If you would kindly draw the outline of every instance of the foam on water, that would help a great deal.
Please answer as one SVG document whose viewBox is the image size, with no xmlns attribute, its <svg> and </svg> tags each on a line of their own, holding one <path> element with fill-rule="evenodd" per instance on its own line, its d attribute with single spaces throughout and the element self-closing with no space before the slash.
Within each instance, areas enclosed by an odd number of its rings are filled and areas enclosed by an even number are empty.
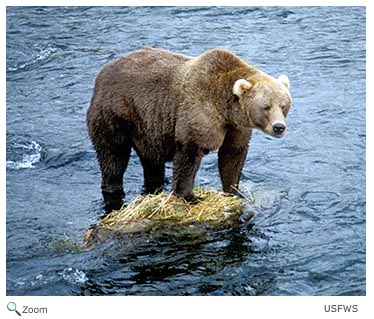
<svg viewBox="0 0 374 319">
<path fill-rule="evenodd" d="M 18 169 L 35 168 L 34 164 L 40 162 L 41 156 L 42 148 L 37 142 L 33 141 L 29 143 L 24 145 L 22 144 L 18 144 L 14 145 L 15 150 L 16 149 L 20 149 L 24 152 L 21 160 L 19 161 L 14 161 L 10 160 L 6 161 L 6 167 L 10 169 Z"/>
<path fill-rule="evenodd" d="M 64 280 L 74 284 L 77 283 L 81 283 L 81 284 L 87 281 L 88 279 L 84 271 L 77 269 L 69 267 L 69 268 L 64 269 L 60 274 Z"/>
<path fill-rule="evenodd" d="M 49 45 L 47 47 L 37 48 L 37 53 L 35 53 L 31 54 L 30 60 L 22 62 L 20 62 L 12 66 L 9 66 L 7 69 L 8 72 L 13 72 L 25 70 L 29 69 L 35 66 L 38 66 L 46 61 L 48 61 L 51 57 L 57 50 L 57 48 L 53 46 Z"/>
</svg>

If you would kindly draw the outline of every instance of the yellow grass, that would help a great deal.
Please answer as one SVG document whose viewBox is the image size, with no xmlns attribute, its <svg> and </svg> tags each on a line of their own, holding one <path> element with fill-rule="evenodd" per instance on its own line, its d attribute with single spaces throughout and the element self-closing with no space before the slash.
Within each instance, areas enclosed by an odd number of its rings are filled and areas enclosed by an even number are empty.
<svg viewBox="0 0 374 319">
<path fill-rule="evenodd" d="M 243 213 L 244 205 L 243 201 L 237 197 L 231 196 L 212 189 L 195 188 L 194 193 L 199 199 L 197 203 L 191 204 L 173 195 L 163 192 L 157 195 L 138 196 L 135 200 L 128 205 L 117 211 L 112 212 L 106 216 L 96 225 L 88 230 L 83 236 L 86 244 L 91 242 L 95 238 L 101 238 L 112 232 L 137 232 L 146 230 L 157 224 L 180 225 L 185 225 L 202 222 L 220 224 L 231 221 L 238 217 Z M 246 199 L 252 201 L 251 197 Z"/>
</svg>

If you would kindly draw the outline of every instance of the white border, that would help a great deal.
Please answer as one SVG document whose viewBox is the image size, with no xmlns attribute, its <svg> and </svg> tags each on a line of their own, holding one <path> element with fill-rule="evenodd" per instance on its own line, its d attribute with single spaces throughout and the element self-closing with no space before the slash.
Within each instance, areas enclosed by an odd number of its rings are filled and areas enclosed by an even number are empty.
<svg viewBox="0 0 374 319">
<path fill-rule="evenodd" d="M 0 247 L 1 251 L 0 262 L 1 267 L 0 280 L 1 284 L 0 313 L 0 318 L 16 318 L 17 314 L 8 312 L 6 306 L 9 301 L 14 301 L 19 305 L 28 305 L 34 307 L 48 307 L 48 314 L 32 315 L 23 315 L 21 318 L 104 318 L 108 317 L 169 318 L 181 317 L 186 318 L 247 318 L 257 316 L 261 318 L 331 318 L 334 314 L 324 312 L 324 305 L 333 304 L 358 305 L 359 312 L 353 313 L 334 313 L 340 317 L 368 318 L 373 315 L 374 305 L 368 301 L 373 298 L 373 280 L 372 269 L 374 269 L 373 258 L 373 236 L 371 230 L 373 226 L 373 202 L 367 195 L 367 231 L 367 283 L 366 290 L 368 295 L 361 297 L 105 297 L 6 297 L 6 236 L 5 232 L 6 218 L 5 190 L 6 172 L 5 167 L 6 155 L 6 93 L 6 49 L 6 6 L 62 5 L 67 6 L 108 5 L 148 5 L 186 5 L 184 1 L 111 1 L 92 1 L 82 0 L 78 2 L 69 0 L 61 1 L 25 1 L 2 1 L 0 14 L 2 47 L 0 51 L 1 59 L 1 89 L 0 126 L 2 137 L 0 144 L 1 167 L 0 171 L 1 187 L 0 191 L 1 201 L 1 210 Z M 371 45 L 371 35 L 368 30 L 372 30 L 373 8 L 372 1 L 325 0 L 305 1 L 272 1 L 268 0 L 258 1 L 216 1 L 208 0 L 203 2 L 197 1 L 190 1 L 187 5 L 264 6 L 270 5 L 295 6 L 305 5 L 312 6 L 366 6 L 367 14 L 367 110 L 366 120 L 367 126 L 367 169 L 366 173 L 367 191 L 372 189 L 372 168 L 373 158 L 368 140 L 372 142 L 372 129 L 368 123 L 373 123 L 372 92 L 373 82 L 371 76 L 372 64 L 369 58 L 373 56 Z M 347 77 L 347 89 L 349 89 L 349 81 Z"/>
<path fill-rule="evenodd" d="M 306 1 L 288 0 L 282 0 L 278 1 L 272 0 L 230 0 L 232 1 L 224 0 L 208 0 L 202 1 L 192 0 L 187 2 L 180 0 L 140 0 L 136 1 L 126 0 L 121 1 L 117 0 L 98 1 L 82 0 L 78 1 L 64 0 L 4 0 L 5 6 L 93 6 L 91 5 L 100 6 L 305 6 L 365 6 L 371 1 L 365 0 L 358 0 L 354 1 L 350 0 L 310 0 Z"/>
</svg>

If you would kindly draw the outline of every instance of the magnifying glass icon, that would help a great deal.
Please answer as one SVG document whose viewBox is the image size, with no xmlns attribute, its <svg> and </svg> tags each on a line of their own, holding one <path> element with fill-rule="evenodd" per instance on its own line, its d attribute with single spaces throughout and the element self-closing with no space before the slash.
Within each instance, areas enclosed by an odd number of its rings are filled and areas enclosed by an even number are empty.
<svg viewBox="0 0 374 319">
<path fill-rule="evenodd" d="M 21 315 L 16 308 L 16 304 L 13 302 L 9 302 L 7 305 L 7 309 L 10 311 L 15 311 L 20 317 Z"/>
</svg>

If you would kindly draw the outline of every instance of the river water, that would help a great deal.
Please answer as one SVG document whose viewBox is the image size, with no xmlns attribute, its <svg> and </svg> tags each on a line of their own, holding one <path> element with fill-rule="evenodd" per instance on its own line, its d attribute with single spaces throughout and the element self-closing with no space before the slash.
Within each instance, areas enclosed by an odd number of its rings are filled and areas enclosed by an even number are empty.
<svg viewBox="0 0 374 319">
<path fill-rule="evenodd" d="M 366 11 L 363 7 L 42 7 L 7 7 L 6 161 L 7 229 L 7 295 L 366 295 L 366 290 L 366 127 L 365 95 L 366 59 Z M 106 62 L 140 48 L 145 45 L 163 48 L 194 56 L 214 47 L 225 47 L 274 77 L 284 73 L 290 77 L 293 106 L 287 118 L 288 131 L 284 139 L 273 139 L 258 131 L 253 135 L 240 186 L 251 189 L 256 200 L 256 215 L 249 222 L 239 221 L 231 227 L 199 227 L 192 231 L 170 227 L 154 232 L 129 235 L 103 244 L 88 252 L 79 249 L 83 232 L 98 220 L 103 212 L 99 168 L 86 130 L 85 116 L 92 94 L 95 75 Z M 142 169 L 136 157 L 132 155 L 125 180 L 126 200 L 131 202 L 142 189 Z M 195 183 L 220 189 L 216 152 L 205 157 Z M 170 164 L 166 172 L 171 178 Z"/>
</svg>

